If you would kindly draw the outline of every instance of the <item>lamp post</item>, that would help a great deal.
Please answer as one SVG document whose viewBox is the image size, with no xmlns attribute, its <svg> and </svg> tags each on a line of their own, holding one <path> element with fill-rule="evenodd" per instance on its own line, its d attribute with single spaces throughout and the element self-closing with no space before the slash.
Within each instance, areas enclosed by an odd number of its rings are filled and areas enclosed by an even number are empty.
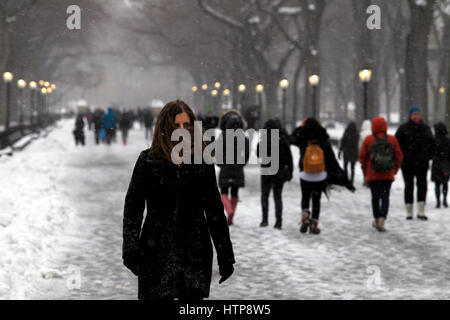
<svg viewBox="0 0 450 320">
<path fill-rule="evenodd" d="M 36 106 L 35 103 L 35 95 L 37 87 L 37 83 L 35 81 L 31 81 L 29 84 L 30 92 L 30 105 L 31 111 L 30 120 L 30 124 L 33 125 L 35 121 Z"/>
<path fill-rule="evenodd" d="M 244 99 L 244 95 L 246 90 L 246 86 L 244 84 L 240 84 L 238 88 L 238 90 L 240 93 L 240 106 L 239 104 L 240 108 L 238 109 L 242 110 L 243 109 Z"/>
<path fill-rule="evenodd" d="M 283 124 L 285 127 L 286 123 L 286 111 L 287 89 L 289 86 L 289 81 L 286 79 L 282 79 L 279 84 L 279 85 L 282 90 L 282 118 Z"/>
<path fill-rule="evenodd" d="M 229 106 L 229 98 L 231 91 L 229 89 L 225 89 L 222 94 L 223 94 L 224 97 L 226 97 L 226 103 L 228 109 Z"/>
<path fill-rule="evenodd" d="M 10 72 L 7 72 L 3 73 L 3 79 L 6 85 L 6 117 L 5 130 L 8 131 L 10 126 L 10 116 L 11 108 L 10 104 L 11 94 L 11 83 L 13 80 L 13 74 Z"/>
<path fill-rule="evenodd" d="M 41 87 L 41 110 L 39 116 L 39 121 L 42 125 L 43 115 L 45 115 L 46 109 L 46 104 L 45 97 L 47 93 L 47 88 L 43 87 L 42 89 Z"/>
<path fill-rule="evenodd" d="M 19 90 L 19 125 L 21 126 L 23 125 L 24 109 L 24 105 L 23 92 L 27 85 L 27 83 L 25 80 L 21 79 L 20 78 L 17 82 L 17 83 Z"/>
<path fill-rule="evenodd" d="M 256 90 L 258 98 L 258 103 L 261 108 L 263 103 L 263 98 L 264 86 L 262 84 L 259 84 L 256 86 Z"/>
<path fill-rule="evenodd" d="M 312 88 L 312 115 L 315 119 L 317 115 L 317 88 L 320 82 L 320 77 L 317 75 L 311 75 L 309 78 L 309 82 Z"/>
<path fill-rule="evenodd" d="M 193 104 L 195 104 L 196 106 L 197 102 L 196 100 L 198 89 L 198 87 L 194 85 L 191 90 L 192 90 L 193 96 L 192 95 Z"/>
<path fill-rule="evenodd" d="M 363 110 L 364 120 L 368 120 L 369 117 L 368 112 L 368 84 L 371 80 L 372 72 L 370 69 L 364 69 L 359 72 L 359 76 L 360 80 L 363 84 L 363 91 L 364 89 L 363 96 Z"/>
</svg>

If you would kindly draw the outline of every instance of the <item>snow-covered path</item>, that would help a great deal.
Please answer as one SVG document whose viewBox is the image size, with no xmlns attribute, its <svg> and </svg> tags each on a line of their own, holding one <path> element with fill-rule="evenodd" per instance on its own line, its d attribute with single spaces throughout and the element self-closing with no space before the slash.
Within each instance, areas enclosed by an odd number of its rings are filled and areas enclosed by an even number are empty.
<svg viewBox="0 0 450 320">
<path fill-rule="evenodd" d="M 382 235 L 371 228 L 370 198 L 368 189 L 362 187 L 360 168 L 357 169 L 356 194 L 343 190 L 333 190 L 330 200 L 323 199 L 320 226 L 323 230 L 320 236 L 301 235 L 298 230 L 300 194 L 297 171 L 292 182 L 285 186 L 284 198 L 283 231 L 274 229 L 273 201 L 270 205 L 270 228 L 260 228 L 259 170 L 250 166 L 246 170 L 246 188 L 240 191 L 241 198 L 234 224 L 230 229 L 236 257 L 235 274 L 224 284 L 218 286 L 218 271 L 215 264 L 210 299 L 419 299 L 450 298 L 450 253 L 448 249 L 450 238 L 450 209 L 434 210 L 434 192 L 430 182 L 428 197 L 428 222 L 406 221 L 403 206 L 402 178 L 398 176 L 391 195 L 391 209 L 387 226 L 388 232 Z M 20 198 L 24 203 L 36 201 L 37 192 L 43 192 L 39 203 L 50 197 L 58 204 L 52 213 L 59 227 L 45 232 L 27 234 L 30 243 L 35 235 L 41 241 L 46 240 L 48 250 L 33 250 L 29 255 L 46 255 L 40 259 L 18 259 L 17 263 L 28 263 L 39 266 L 39 272 L 29 272 L 27 266 L 14 266 L 14 252 L 9 252 L 10 261 L 0 257 L 0 267 L 4 270 L 0 275 L 0 297 L 7 298 L 46 299 L 137 299 L 137 280 L 122 264 L 121 258 L 123 201 L 135 161 L 140 151 L 147 147 L 143 131 L 135 130 L 130 133 L 130 144 L 126 147 L 117 144 L 110 147 L 93 145 L 92 133 L 88 135 L 86 148 L 76 148 L 73 144 L 71 133 L 72 122 L 65 121 L 45 140 L 35 142 L 22 153 L 0 163 L 1 173 L 4 166 L 15 167 L 8 162 L 32 156 L 37 167 L 56 168 L 39 176 L 31 170 L 27 173 L 32 178 L 48 177 L 46 181 L 35 183 L 36 194 L 21 193 Z M 8 175 L 10 185 L 25 173 L 19 171 Z M 296 164 L 299 150 L 293 148 Z M 16 221 L 16 215 L 10 214 L 10 221 Z M 40 226 L 45 225 L 44 221 L 33 221 Z M 46 194 L 41 185 L 53 192 Z M 49 165 L 45 159 L 57 159 Z M 30 224 L 28 218 L 17 221 Z M 68 222 L 64 228 L 60 220 Z M 16 233 L 15 238 L 26 237 Z M 39 208 L 47 208 L 44 202 Z M 5 249 L 15 249 L 12 245 Z"/>
</svg>

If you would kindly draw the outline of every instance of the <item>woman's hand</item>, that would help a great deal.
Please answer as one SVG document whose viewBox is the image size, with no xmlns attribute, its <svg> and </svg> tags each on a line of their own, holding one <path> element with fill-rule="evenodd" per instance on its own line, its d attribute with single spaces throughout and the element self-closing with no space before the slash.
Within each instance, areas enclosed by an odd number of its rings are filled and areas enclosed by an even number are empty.
<svg viewBox="0 0 450 320">
<path fill-rule="evenodd" d="M 219 265 L 219 273 L 221 277 L 220 281 L 219 279 L 219 284 L 220 284 L 227 280 L 233 273 L 234 272 L 234 268 L 232 264 L 226 265 Z"/>
</svg>

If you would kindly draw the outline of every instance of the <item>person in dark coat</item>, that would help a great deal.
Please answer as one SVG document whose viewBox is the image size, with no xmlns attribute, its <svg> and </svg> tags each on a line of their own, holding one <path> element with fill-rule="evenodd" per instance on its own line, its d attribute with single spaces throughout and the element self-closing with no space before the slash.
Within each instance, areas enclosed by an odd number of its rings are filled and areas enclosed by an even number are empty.
<svg viewBox="0 0 450 320">
<path fill-rule="evenodd" d="M 114 139 L 115 134 L 118 120 L 116 115 L 114 112 L 112 107 L 108 107 L 108 112 L 103 116 L 102 123 L 102 128 L 104 128 L 106 132 L 106 141 L 109 146 L 111 143 Z"/>
<path fill-rule="evenodd" d="M 292 180 L 293 172 L 293 159 L 288 136 L 286 132 L 282 127 L 280 119 L 271 119 L 265 123 L 264 127 L 267 131 L 267 156 L 271 158 L 271 138 L 272 130 L 279 130 L 279 171 L 274 175 L 261 175 L 261 196 L 262 216 L 262 220 L 260 227 L 268 227 L 268 218 L 269 198 L 270 192 L 273 188 L 273 193 L 274 197 L 276 222 L 273 228 L 282 229 L 282 212 L 283 208 L 282 201 L 282 192 L 285 182 Z M 257 157 L 260 157 L 260 143 L 257 144 Z M 272 164 L 263 164 L 262 162 L 261 167 L 266 168 L 270 167 Z"/>
<path fill-rule="evenodd" d="M 94 131 L 95 143 L 98 145 L 100 141 L 100 131 L 102 127 L 102 125 L 103 111 L 100 109 L 96 109 L 98 110 L 95 110 L 92 120 L 93 125 L 94 127 Z"/>
<path fill-rule="evenodd" d="M 417 191 L 418 219 L 423 220 L 429 220 L 425 214 L 425 206 L 427 191 L 427 175 L 429 167 L 429 161 L 433 158 L 435 151 L 435 141 L 432 133 L 430 127 L 423 122 L 422 118 L 421 109 L 416 106 L 412 106 L 409 111 L 409 121 L 399 127 L 395 135 L 401 147 L 404 157 L 402 165 L 402 172 L 405 184 L 404 198 L 407 214 L 407 220 L 413 220 L 414 184 L 414 178 L 417 178 Z"/>
<path fill-rule="evenodd" d="M 202 299 L 209 296 L 212 274 L 213 252 L 211 237 L 216 250 L 221 283 L 233 274 L 235 260 L 223 206 L 217 184 L 214 165 L 203 164 L 174 164 L 171 157 L 172 148 L 177 144 L 171 141 L 172 132 L 176 129 L 192 129 L 196 118 L 189 106 L 182 101 L 169 102 L 162 110 L 157 122 L 151 148 L 141 152 L 135 165 L 125 199 L 123 225 L 123 264 L 138 277 L 138 296 L 139 300 L 156 299 Z M 142 225 L 145 206 L 148 211 Z"/>
<path fill-rule="evenodd" d="M 73 132 L 75 140 L 77 147 L 80 143 L 83 147 L 85 144 L 85 138 L 84 129 L 85 125 L 82 114 L 78 114 L 76 118 L 75 124 L 75 128 Z"/>
<path fill-rule="evenodd" d="M 131 129 L 132 125 L 132 121 L 131 114 L 128 112 L 124 112 L 119 122 L 119 127 L 122 133 L 122 140 L 124 145 L 127 145 L 127 141 L 129 130 Z"/>
<path fill-rule="evenodd" d="M 308 118 L 304 120 L 303 125 L 294 130 L 290 138 L 291 143 L 299 148 L 301 153 L 299 165 L 300 171 L 300 180 L 302 195 L 302 199 L 301 203 L 302 209 L 302 218 L 300 232 L 305 233 L 310 229 L 310 234 L 319 234 L 321 230 L 318 227 L 320 211 L 320 202 L 322 193 L 327 194 L 332 185 L 338 185 L 343 186 L 353 192 L 356 191 L 352 183 L 351 183 L 345 173 L 340 167 L 332 149 L 328 134 L 325 128 L 323 128 L 317 120 L 313 118 Z M 304 171 L 304 163 L 306 150 L 312 144 L 318 145 L 321 149 L 323 153 L 324 163 L 324 170 L 317 173 L 309 173 Z M 310 211 L 310 201 L 312 201 L 312 218 Z"/>
<path fill-rule="evenodd" d="M 350 170 L 351 172 L 350 176 L 350 180 L 352 184 L 354 183 L 355 165 L 358 160 L 359 148 L 358 149 L 359 144 L 360 136 L 356 126 L 356 122 L 351 122 L 345 130 L 341 140 L 338 158 L 341 159 L 343 153 L 344 171 L 348 178 L 349 176 L 348 166 L 350 165 Z"/>
<path fill-rule="evenodd" d="M 152 130 L 154 118 L 152 113 L 151 109 L 147 109 L 149 110 L 146 110 L 143 116 L 143 118 L 145 129 L 145 139 L 148 140 L 152 138 Z"/>
<path fill-rule="evenodd" d="M 228 216 L 228 225 L 232 225 L 237 206 L 239 199 L 239 188 L 245 187 L 244 166 L 248 163 L 250 152 L 249 140 L 244 134 L 246 123 L 239 111 L 235 110 L 229 110 L 223 114 L 219 121 L 219 126 L 222 132 L 218 139 L 219 139 L 218 144 L 223 144 L 222 161 L 217 165 L 221 168 L 219 175 L 219 184 L 221 192 L 222 201 Z M 232 163 L 227 163 L 227 154 L 226 149 L 227 144 L 232 145 L 234 155 Z M 226 133 L 227 129 L 235 131 L 241 129 L 242 131 L 236 135 L 240 137 L 227 137 Z M 239 144 L 239 140 L 243 141 L 243 145 Z"/>
<path fill-rule="evenodd" d="M 445 124 L 441 122 L 436 124 L 435 123 L 434 127 L 436 147 L 435 153 L 433 158 L 431 179 L 435 184 L 435 190 L 437 203 L 436 208 L 441 208 L 440 194 L 441 196 L 441 188 L 442 186 L 443 202 L 443 207 L 448 208 L 447 196 L 448 192 L 448 183 L 450 175 L 450 140 L 447 135 L 449 133 Z"/>
</svg>

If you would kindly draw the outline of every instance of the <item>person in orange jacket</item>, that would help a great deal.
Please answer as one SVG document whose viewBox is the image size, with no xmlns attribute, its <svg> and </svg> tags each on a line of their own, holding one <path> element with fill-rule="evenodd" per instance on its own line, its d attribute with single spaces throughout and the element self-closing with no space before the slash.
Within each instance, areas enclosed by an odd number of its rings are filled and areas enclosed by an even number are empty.
<svg viewBox="0 0 450 320">
<path fill-rule="evenodd" d="M 370 188 L 372 196 L 372 206 L 374 218 L 373 227 L 382 232 L 386 231 L 384 225 L 388 214 L 389 206 L 389 199 L 391 186 L 394 178 L 401 166 L 403 158 L 403 154 L 397 139 L 393 136 L 387 134 L 387 121 L 382 117 L 377 117 L 372 120 L 372 134 L 366 137 L 362 145 L 359 156 L 359 160 L 364 174 L 365 182 Z"/>
</svg>

